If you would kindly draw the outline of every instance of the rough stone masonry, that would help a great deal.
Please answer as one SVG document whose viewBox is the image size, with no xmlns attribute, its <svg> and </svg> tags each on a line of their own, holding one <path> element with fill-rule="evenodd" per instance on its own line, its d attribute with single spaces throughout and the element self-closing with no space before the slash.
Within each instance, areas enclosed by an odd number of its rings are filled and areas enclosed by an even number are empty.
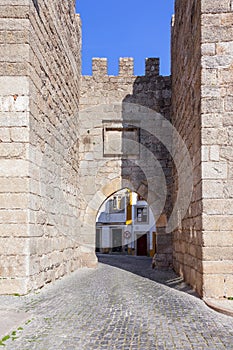
<svg viewBox="0 0 233 350">
<path fill-rule="evenodd" d="M 159 76 L 159 59 L 147 59 L 145 76 L 137 77 L 133 75 L 133 60 L 128 58 L 120 59 L 119 76 L 108 76 L 106 59 L 93 59 L 93 76 L 81 78 L 81 22 L 74 10 L 74 0 L 63 1 L 33 0 L 0 0 L 0 294 L 18 293 L 23 294 L 39 288 L 83 266 L 95 267 L 97 262 L 95 254 L 95 218 L 97 210 L 107 196 L 126 186 L 147 197 L 157 219 L 157 264 L 164 267 L 172 265 L 203 297 L 227 297 L 233 295 L 233 150 L 232 146 L 233 78 L 233 5 L 231 0 L 176 0 L 172 31 L 172 77 Z M 176 202 L 179 185 L 179 167 L 175 166 L 170 152 L 153 136 L 147 131 L 147 127 L 160 129 L 168 124 L 153 125 L 153 113 L 162 114 L 167 122 L 171 122 L 186 144 L 192 162 L 193 188 L 191 201 L 186 214 L 178 220 L 179 226 L 170 234 L 166 233 L 166 225 Z M 143 152 L 134 153 L 133 147 L 129 158 L 115 150 L 110 150 L 106 141 L 112 132 L 116 137 L 118 132 L 131 134 L 131 142 L 139 142 Z M 145 172 L 152 175 L 155 168 L 161 169 L 164 176 L 158 172 L 149 183 Z M 152 112 L 148 120 L 138 118 L 149 108 Z M 164 198 L 163 209 L 159 216 L 155 209 L 162 203 L 157 198 Z M 159 192 L 163 180 L 166 187 L 166 196 Z M 175 156 L 179 157 L 180 149 L 174 148 Z M 146 150 L 151 152 L 151 158 Z"/>
</svg>

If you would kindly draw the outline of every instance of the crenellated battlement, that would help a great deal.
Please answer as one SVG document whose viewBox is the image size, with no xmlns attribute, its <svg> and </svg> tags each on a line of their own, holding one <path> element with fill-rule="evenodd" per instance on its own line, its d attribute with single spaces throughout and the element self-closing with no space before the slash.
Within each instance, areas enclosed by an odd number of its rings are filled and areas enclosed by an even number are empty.
<svg viewBox="0 0 233 350">
<path fill-rule="evenodd" d="M 122 57 L 120 58 L 119 59 L 119 66 L 118 76 L 121 77 L 127 77 L 134 76 L 134 59 L 131 57 Z M 97 77 L 101 77 L 108 76 L 108 62 L 107 58 L 93 58 L 92 61 L 92 76 Z M 145 76 L 151 77 L 155 76 L 159 76 L 160 63 L 159 58 L 146 58 L 145 63 Z"/>
<path fill-rule="evenodd" d="M 134 59 L 129 57 L 130 58 L 121 58 L 123 57 L 119 58 L 119 76 L 134 76 Z"/>
</svg>

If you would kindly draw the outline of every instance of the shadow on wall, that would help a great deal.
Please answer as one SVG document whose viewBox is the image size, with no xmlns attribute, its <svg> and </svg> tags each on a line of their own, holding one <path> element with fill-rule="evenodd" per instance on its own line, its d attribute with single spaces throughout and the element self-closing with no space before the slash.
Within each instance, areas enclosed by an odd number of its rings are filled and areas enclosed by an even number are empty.
<svg viewBox="0 0 233 350">
<path fill-rule="evenodd" d="M 169 121 L 171 120 L 171 76 L 159 76 L 159 58 L 148 58 L 146 61 L 145 76 L 136 76 L 133 86 L 133 93 L 126 96 L 122 102 L 122 119 L 126 126 L 130 129 L 130 120 L 134 124 L 134 117 L 129 114 L 129 104 L 146 107 L 150 110 L 154 111 Z M 155 158 L 159 163 L 163 171 L 165 177 L 167 193 L 165 206 L 164 210 L 167 218 L 170 216 L 172 209 L 172 200 L 171 196 L 172 190 L 172 161 L 171 156 L 166 147 L 153 133 L 148 124 L 148 128 L 143 128 L 138 125 L 138 132 L 137 139 L 141 147 L 149 150 L 150 156 Z M 137 167 L 136 154 L 130 154 L 122 159 L 122 180 L 133 182 L 135 190 L 143 196 L 147 200 L 149 195 L 148 190 L 148 182 L 146 177 L 142 170 Z M 129 58 L 125 58 L 120 60 L 119 74 L 123 77 L 133 75 L 133 59 Z M 137 140 L 132 129 L 131 132 L 124 132 L 123 137 L 122 154 L 129 150 L 129 147 L 123 145 L 129 140 Z M 144 113 L 141 118 L 149 117 Z M 146 158 L 145 161 L 151 161 Z M 134 132 L 136 134 L 136 129 Z"/>
<path fill-rule="evenodd" d="M 33 3 L 38 14 L 39 15 L 40 15 L 40 11 L 38 3 L 38 0 L 32 0 Z"/>
<path fill-rule="evenodd" d="M 133 183 L 135 189 L 148 203 L 151 207 L 156 220 L 156 265 L 163 268 L 172 266 L 172 235 L 166 233 L 166 224 L 172 212 L 172 171 L 173 167 L 172 158 L 167 148 L 168 144 L 161 142 L 168 136 L 170 146 L 172 137 L 164 126 L 164 120 L 171 121 L 171 76 L 164 77 L 159 75 L 159 58 L 148 58 L 146 61 L 146 70 L 145 75 L 136 77 L 133 84 L 133 90 L 132 94 L 126 96 L 122 102 L 122 115 L 123 127 L 122 150 L 122 162 L 121 177 L 125 186 L 128 182 Z M 133 59 L 130 58 L 120 59 L 120 64 L 119 75 L 123 77 L 133 76 Z M 141 171 L 137 168 L 140 163 Z M 136 114 L 138 118 L 134 118 Z"/>
</svg>

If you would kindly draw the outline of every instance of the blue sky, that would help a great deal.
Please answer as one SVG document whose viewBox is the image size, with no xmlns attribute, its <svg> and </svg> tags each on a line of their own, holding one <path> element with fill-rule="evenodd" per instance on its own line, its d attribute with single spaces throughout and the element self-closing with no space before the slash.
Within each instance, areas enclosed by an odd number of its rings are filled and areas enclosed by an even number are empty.
<svg viewBox="0 0 233 350">
<path fill-rule="evenodd" d="M 107 57 L 109 62 L 108 74 L 114 75 L 118 75 L 118 57 L 134 57 L 135 63 L 135 75 L 144 75 L 144 62 L 146 57 L 160 57 L 160 74 L 165 75 L 170 75 L 170 29 L 171 17 L 174 12 L 174 0 L 146 0 L 142 1 L 136 0 L 76 0 L 76 12 L 80 13 L 82 21 L 83 33 L 83 46 L 82 50 L 83 68 L 83 75 L 91 75 L 91 61 L 92 57 Z"/>
</svg>

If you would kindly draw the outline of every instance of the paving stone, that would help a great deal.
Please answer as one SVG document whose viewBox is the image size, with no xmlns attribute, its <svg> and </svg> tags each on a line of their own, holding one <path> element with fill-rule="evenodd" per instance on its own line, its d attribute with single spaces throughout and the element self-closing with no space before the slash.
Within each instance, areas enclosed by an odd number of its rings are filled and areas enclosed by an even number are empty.
<svg viewBox="0 0 233 350">
<path fill-rule="evenodd" d="M 129 350 L 140 349 L 145 350 L 158 349 L 165 350 L 176 349 L 181 350 L 196 349 L 233 349 L 233 318 L 219 313 L 209 308 L 186 286 L 185 292 L 181 291 L 183 287 L 182 281 L 172 288 L 166 285 L 173 275 L 175 278 L 174 272 L 157 271 L 150 268 L 151 259 L 145 258 L 110 256 L 100 256 L 99 258 L 102 262 L 96 270 L 88 269 L 80 270 L 52 285 L 48 286 L 38 294 L 15 298 L 5 296 L 0 298 L 0 307 L 5 308 L 10 301 L 16 311 L 24 312 L 28 310 L 31 316 L 31 322 L 27 322 L 21 325 L 23 330 L 17 332 L 18 338 L 14 340 L 10 339 L 5 342 L 5 350 L 70 350 L 95 350 L 113 349 Z"/>
</svg>

